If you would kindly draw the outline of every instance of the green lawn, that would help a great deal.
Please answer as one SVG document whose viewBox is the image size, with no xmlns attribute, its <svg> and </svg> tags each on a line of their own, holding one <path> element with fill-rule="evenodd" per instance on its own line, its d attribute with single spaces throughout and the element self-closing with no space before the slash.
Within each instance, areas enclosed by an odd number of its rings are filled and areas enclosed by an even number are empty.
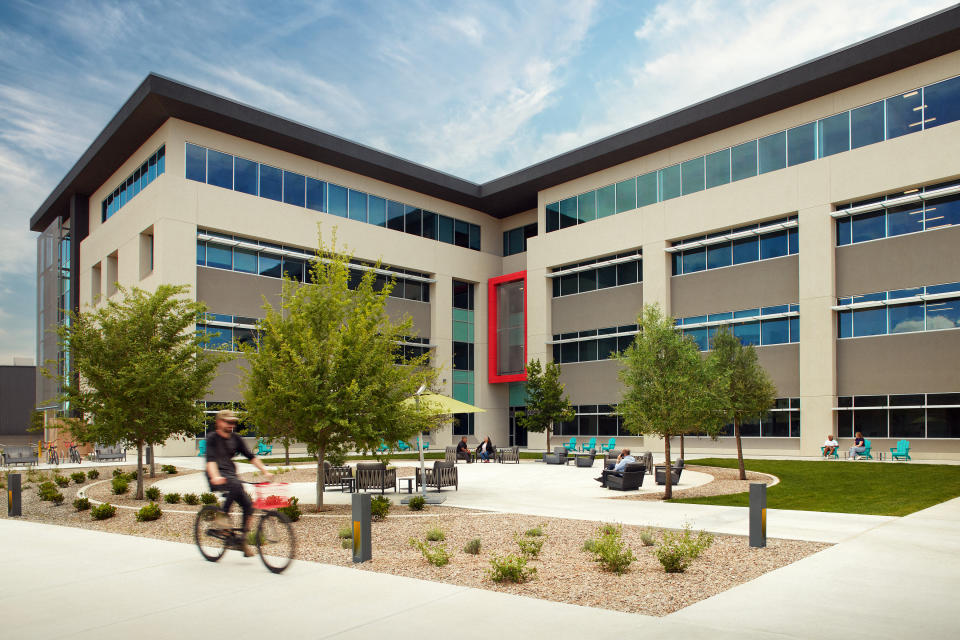
<svg viewBox="0 0 960 640">
<path fill-rule="evenodd" d="M 769 508 L 900 516 L 906 515 L 960 495 L 960 465 L 929 465 L 909 463 L 887 463 L 831 461 L 755 460 L 749 459 L 744 462 L 747 470 L 772 474 L 780 478 L 780 483 L 768 489 L 767 500 Z M 731 506 L 749 506 L 748 492 L 731 495 L 671 500 L 674 502 Z M 686 461 L 689 465 L 701 465 L 737 469 L 737 459 L 706 458 Z"/>
</svg>

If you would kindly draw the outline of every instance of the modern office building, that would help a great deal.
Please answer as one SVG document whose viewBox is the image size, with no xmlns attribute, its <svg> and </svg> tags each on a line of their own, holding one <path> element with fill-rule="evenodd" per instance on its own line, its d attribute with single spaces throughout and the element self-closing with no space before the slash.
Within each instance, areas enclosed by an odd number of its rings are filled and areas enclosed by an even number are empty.
<svg viewBox="0 0 960 640">
<path fill-rule="evenodd" d="M 921 457 L 960 458 L 960 44 L 960 8 L 955 7 L 484 184 L 476 184 L 155 75 L 148 76 L 33 216 L 30 225 L 38 237 L 38 362 L 59 355 L 47 328 L 63 318 L 58 308 L 80 309 L 115 293 L 115 283 L 149 289 L 162 282 L 187 284 L 212 313 L 201 326 L 225 346 L 250 339 L 264 298 L 278 302 L 283 271 L 302 281 L 320 230 L 351 249 L 360 272 L 381 259 L 380 277 L 397 279 L 389 311 L 412 316 L 416 331 L 405 347 L 430 350 L 445 392 L 487 410 L 432 435 L 435 445 L 450 444 L 460 432 L 506 444 L 544 447 L 544 436 L 517 430 L 512 415 L 524 402 L 524 363 L 532 358 L 558 361 L 578 418 L 557 428 L 562 438 L 617 437 L 618 444 L 660 449 L 658 442 L 630 436 L 611 414 L 621 395 L 613 353 L 631 341 L 642 304 L 658 303 L 706 350 L 710 333 L 723 324 L 756 350 L 778 388 L 778 406 L 759 423 L 743 426 L 747 454 L 816 455 L 827 433 L 839 433 L 843 447 L 861 430 L 879 451 L 906 437 Z M 207 398 L 214 405 L 240 400 L 237 364 L 224 365 Z M 733 451 L 732 439 L 687 438 L 688 452 Z M 48 380 L 39 379 L 39 407 L 54 395 Z M 189 445 L 168 444 L 170 454 Z"/>
</svg>

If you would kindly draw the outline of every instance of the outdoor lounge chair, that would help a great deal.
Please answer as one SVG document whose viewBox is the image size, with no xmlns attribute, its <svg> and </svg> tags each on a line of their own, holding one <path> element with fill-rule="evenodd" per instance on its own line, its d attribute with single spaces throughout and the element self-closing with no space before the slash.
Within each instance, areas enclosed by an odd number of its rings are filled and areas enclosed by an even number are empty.
<svg viewBox="0 0 960 640">
<path fill-rule="evenodd" d="M 397 444 L 397 448 L 402 452 L 406 451 L 411 450 L 414 448 L 409 445 L 402 440 L 398 440 Z"/>
<path fill-rule="evenodd" d="M 564 446 L 557 447 L 554 447 L 554 453 L 550 454 L 546 453 L 543 454 L 543 462 L 547 464 L 566 464 L 568 461 L 568 449 Z"/>
<path fill-rule="evenodd" d="M 833 447 L 833 452 L 826 457 L 831 457 L 837 459 L 839 459 L 839 446 L 835 447 Z M 821 446 L 821 455 L 823 455 L 823 453 L 826 447 L 825 446 Z"/>
<path fill-rule="evenodd" d="M 428 468 L 424 469 L 424 475 L 422 481 L 420 469 L 416 467 L 416 486 L 419 488 L 422 484 L 428 488 L 434 488 L 439 492 L 443 487 L 452 486 L 458 491 L 458 470 L 455 463 L 436 460 L 432 469 Z"/>
<path fill-rule="evenodd" d="M 671 485 L 675 485 L 679 484 L 680 477 L 684 466 L 684 463 L 682 459 L 678 459 L 671 467 Z M 657 485 L 665 485 L 665 475 L 666 465 L 655 465 L 655 480 Z"/>
<path fill-rule="evenodd" d="M 912 460 L 909 454 L 910 444 L 908 440 L 898 440 L 896 448 L 890 448 L 891 459 L 895 460 L 899 459 L 904 460 Z"/>
<path fill-rule="evenodd" d="M 341 486 L 341 480 L 345 478 L 353 477 L 353 469 L 348 466 L 334 466 L 328 461 L 324 459 L 324 486 Z"/>
<path fill-rule="evenodd" d="M 512 446 L 514 447 L 498 448 L 496 455 L 496 461 L 499 463 L 504 463 L 508 462 L 515 463 L 519 463 L 519 446 Z"/>
<path fill-rule="evenodd" d="M 445 446 L 445 462 L 449 462 L 456 463 L 456 446 Z"/>
<path fill-rule="evenodd" d="M 3 466 L 8 466 L 18 464 L 33 465 L 38 463 L 39 459 L 36 446 L 32 445 L 6 446 L 3 448 L 2 459 Z"/>
<path fill-rule="evenodd" d="M 602 453 L 614 450 L 616 445 L 616 439 L 613 437 L 611 437 L 607 444 L 601 444 L 600 452 Z"/>
<path fill-rule="evenodd" d="M 585 467 L 592 467 L 594 463 L 596 456 L 596 450 L 594 449 L 589 451 L 589 455 L 578 455 L 575 459 L 575 463 L 576 467 L 584 468 Z"/>
<path fill-rule="evenodd" d="M 566 442 L 563 446 L 569 452 L 576 451 L 577 446 L 576 443 L 576 439 L 572 436 L 567 444 Z"/>
<path fill-rule="evenodd" d="M 99 462 L 111 460 L 122 461 L 126 461 L 126 449 L 119 445 L 108 447 L 98 443 L 95 447 L 95 452 L 96 460 Z"/>
<path fill-rule="evenodd" d="M 872 445 L 871 440 L 865 438 L 864 443 L 864 451 L 858 454 L 856 454 L 851 458 L 855 460 L 860 458 L 874 460 L 871 451 Z"/>
<path fill-rule="evenodd" d="M 646 467 L 641 463 L 629 463 L 625 467 L 621 475 L 608 474 L 606 477 L 606 488 L 623 491 L 639 489 L 642 485 L 644 477 L 646 473 Z"/>
<path fill-rule="evenodd" d="M 379 490 L 384 494 L 386 487 L 396 491 L 396 468 L 389 469 L 382 463 L 376 462 L 374 463 L 358 463 L 356 473 L 356 487 L 357 491 L 366 490 Z"/>
<path fill-rule="evenodd" d="M 587 443 L 581 445 L 580 450 L 582 452 L 596 451 L 597 438 L 592 436 Z"/>
<path fill-rule="evenodd" d="M 272 454 L 273 449 L 273 445 L 268 445 L 263 438 L 259 438 L 257 444 L 258 446 L 256 454 L 257 456 L 261 456 L 268 455 Z"/>
</svg>

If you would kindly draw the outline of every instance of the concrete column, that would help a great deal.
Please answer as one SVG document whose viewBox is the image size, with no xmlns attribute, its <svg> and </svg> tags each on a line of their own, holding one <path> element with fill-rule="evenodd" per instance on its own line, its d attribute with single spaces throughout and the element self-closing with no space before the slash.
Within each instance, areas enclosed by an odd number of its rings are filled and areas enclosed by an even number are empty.
<svg viewBox="0 0 960 640">
<path fill-rule="evenodd" d="M 670 313 L 671 271 L 671 255 L 664 250 L 668 245 L 665 239 L 655 239 L 645 242 L 642 246 L 643 268 L 643 304 L 658 304 L 665 315 Z"/>
<path fill-rule="evenodd" d="M 445 395 L 452 396 L 452 277 L 446 274 L 436 274 L 437 282 L 432 286 L 430 310 L 431 314 L 431 343 L 436 344 L 432 357 L 434 365 L 439 369 L 437 384 L 439 391 Z M 448 421 L 443 427 L 432 432 L 431 437 L 435 447 L 439 448 L 452 444 L 452 427 Z"/>
</svg>

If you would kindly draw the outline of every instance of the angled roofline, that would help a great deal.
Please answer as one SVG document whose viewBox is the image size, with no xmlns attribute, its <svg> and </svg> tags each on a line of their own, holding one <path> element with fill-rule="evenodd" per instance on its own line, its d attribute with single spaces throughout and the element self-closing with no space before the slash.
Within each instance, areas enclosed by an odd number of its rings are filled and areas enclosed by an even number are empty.
<svg viewBox="0 0 960 640">
<path fill-rule="evenodd" d="M 149 74 L 29 220 L 31 230 L 41 231 L 66 210 L 73 195 L 89 196 L 104 183 L 129 156 L 169 118 L 177 118 L 315 160 L 503 218 L 536 207 L 538 191 L 686 142 L 899 70 L 960 49 L 960 5 L 956 5 L 894 29 L 538 163 L 480 185 L 334 135 L 154 74 Z"/>
</svg>

